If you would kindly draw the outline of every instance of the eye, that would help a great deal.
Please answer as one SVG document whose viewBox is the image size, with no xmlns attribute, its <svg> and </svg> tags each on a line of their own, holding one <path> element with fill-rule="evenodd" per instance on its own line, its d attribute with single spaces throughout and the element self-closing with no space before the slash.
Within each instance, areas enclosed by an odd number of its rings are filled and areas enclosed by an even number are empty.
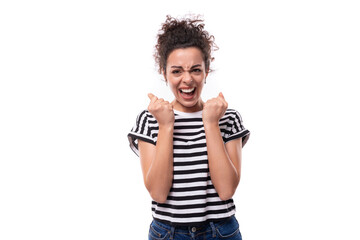
<svg viewBox="0 0 360 240">
<path fill-rule="evenodd" d="M 181 71 L 179 70 L 172 70 L 172 72 L 171 73 L 175 75 L 180 75 L 181 73 Z"/>
<path fill-rule="evenodd" d="M 199 68 L 196 68 L 192 70 L 192 73 L 197 74 L 201 74 L 202 72 L 203 71 Z"/>
</svg>

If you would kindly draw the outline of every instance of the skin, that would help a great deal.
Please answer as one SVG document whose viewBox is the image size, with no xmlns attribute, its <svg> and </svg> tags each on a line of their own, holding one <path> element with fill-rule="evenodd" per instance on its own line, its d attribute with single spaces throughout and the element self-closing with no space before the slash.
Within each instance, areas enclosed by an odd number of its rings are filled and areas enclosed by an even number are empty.
<svg viewBox="0 0 360 240">
<path fill-rule="evenodd" d="M 160 203 L 164 203 L 168 195 L 172 185 L 173 173 L 173 147 L 174 109 L 183 112 L 193 112 L 202 111 L 202 115 L 207 144 L 208 158 L 210 173 L 213 184 L 221 200 L 228 200 L 233 196 L 240 180 L 241 164 L 241 155 L 242 143 L 241 139 L 232 140 L 224 145 L 219 126 L 219 121 L 224 114 L 228 106 L 222 93 L 216 97 L 204 102 L 201 98 L 201 93 L 208 73 L 200 50 L 194 47 L 173 50 L 169 55 L 167 62 L 167 69 L 163 74 L 175 98 L 171 103 L 150 93 L 148 95 L 150 102 L 148 108 L 149 112 L 155 117 L 159 125 L 158 137 L 156 146 L 146 142 L 139 140 L 139 147 L 141 163 L 145 185 L 153 200 Z M 194 97 L 187 99 L 182 97 L 180 89 L 187 89 L 195 87 Z"/>
</svg>

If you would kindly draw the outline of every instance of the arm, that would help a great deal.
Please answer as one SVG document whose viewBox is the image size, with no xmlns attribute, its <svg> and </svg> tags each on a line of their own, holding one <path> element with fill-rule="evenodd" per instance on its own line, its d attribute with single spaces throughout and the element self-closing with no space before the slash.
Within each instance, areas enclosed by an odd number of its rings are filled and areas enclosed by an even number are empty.
<svg viewBox="0 0 360 240">
<path fill-rule="evenodd" d="M 156 147 L 152 144 L 139 140 L 139 150 L 140 154 L 141 164 L 143 175 L 145 185 L 151 196 L 154 201 L 161 203 L 165 202 L 169 192 L 172 185 L 173 171 L 173 127 L 159 127 L 157 142 Z"/>
<path fill-rule="evenodd" d="M 215 188 L 217 191 L 221 200 L 227 200 L 231 198 L 234 194 L 240 180 L 241 172 L 241 155 L 242 143 L 241 139 L 236 139 L 224 144 L 220 131 L 219 124 L 214 124 L 212 125 L 204 125 L 206 137 L 208 156 L 209 166 L 211 178 Z"/>
<path fill-rule="evenodd" d="M 211 178 L 214 186 L 221 200 L 228 200 L 233 196 L 240 180 L 241 164 L 241 155 L 242 143 L 241 139 L 236 139 L 229 142 L 225 145 L 222 138 L 219 125 L 219 121 L 225 113 L 228 106 L 227 102 L 226 102 L 222 93 L 220 93 L 218 97 L 209 100 L 204 104 L 203 115 L 203 120 L 206 138 L 209 166 Z"/>
<path fill-rule="evenodd" d="M 159 125 L 159 129 L 158 133 L 156 147 L 152 144 L 139 140 L 139 149 L 144 181 L 145 185 L 153 200 L 160 203 L 164 203 L 166 200 L 172 185 L 173 173 L 173 139 L 174 115 L 172 107 L 170 103 L 162 99 L 158 99 L 155 95 L 149 94 L 149 97 L 151 101 L 148 108 L 157 120 Z"/>
</svg>

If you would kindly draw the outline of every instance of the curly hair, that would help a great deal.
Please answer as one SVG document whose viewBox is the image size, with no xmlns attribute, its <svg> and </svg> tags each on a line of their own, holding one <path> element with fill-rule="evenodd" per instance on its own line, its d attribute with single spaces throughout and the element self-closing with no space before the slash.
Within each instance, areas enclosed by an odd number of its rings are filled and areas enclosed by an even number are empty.
<svg viewBox="0 0 360 240">
<path fill-rule="evenodd" d="M 213 50 L 217 50 L 217 46 L 214 42 L 214 36 L 209 34 L 208 32 L 204 30 L 204 25 L 203 21 L 199 16 L 191 18 L 187 18 L 180 20 L 174 18 L 167 14 L 165 23 L 162 24 L 162 27 L 157 36 L 157 43 L 155 46 L 155 55 L 154 53 L 155 60 L 158 66 L 158 70 L 161 75 L 162 72 L 166 73 L 166 67 L 167 59 L 169 55 L 173 50 L 181 48 L 193 47 L 197 47 L 202 53 L 205 64 L 205 71 L 210 73 L 210 62 L 214 59 L 211 55 Z"/>
</svg>

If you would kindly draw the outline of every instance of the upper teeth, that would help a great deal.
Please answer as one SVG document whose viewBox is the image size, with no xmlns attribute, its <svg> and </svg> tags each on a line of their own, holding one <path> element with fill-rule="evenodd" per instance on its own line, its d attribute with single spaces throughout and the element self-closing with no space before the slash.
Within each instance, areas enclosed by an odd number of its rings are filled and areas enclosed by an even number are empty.
<svg viewBox="0 0 360 240">
<path fill-rule="evenodd" d="M 189 93 L 193 91 L 194 91 L 195 88 L 190 88 L 192 89 L 181 89 L 182 92 Z"/>
</svg>

